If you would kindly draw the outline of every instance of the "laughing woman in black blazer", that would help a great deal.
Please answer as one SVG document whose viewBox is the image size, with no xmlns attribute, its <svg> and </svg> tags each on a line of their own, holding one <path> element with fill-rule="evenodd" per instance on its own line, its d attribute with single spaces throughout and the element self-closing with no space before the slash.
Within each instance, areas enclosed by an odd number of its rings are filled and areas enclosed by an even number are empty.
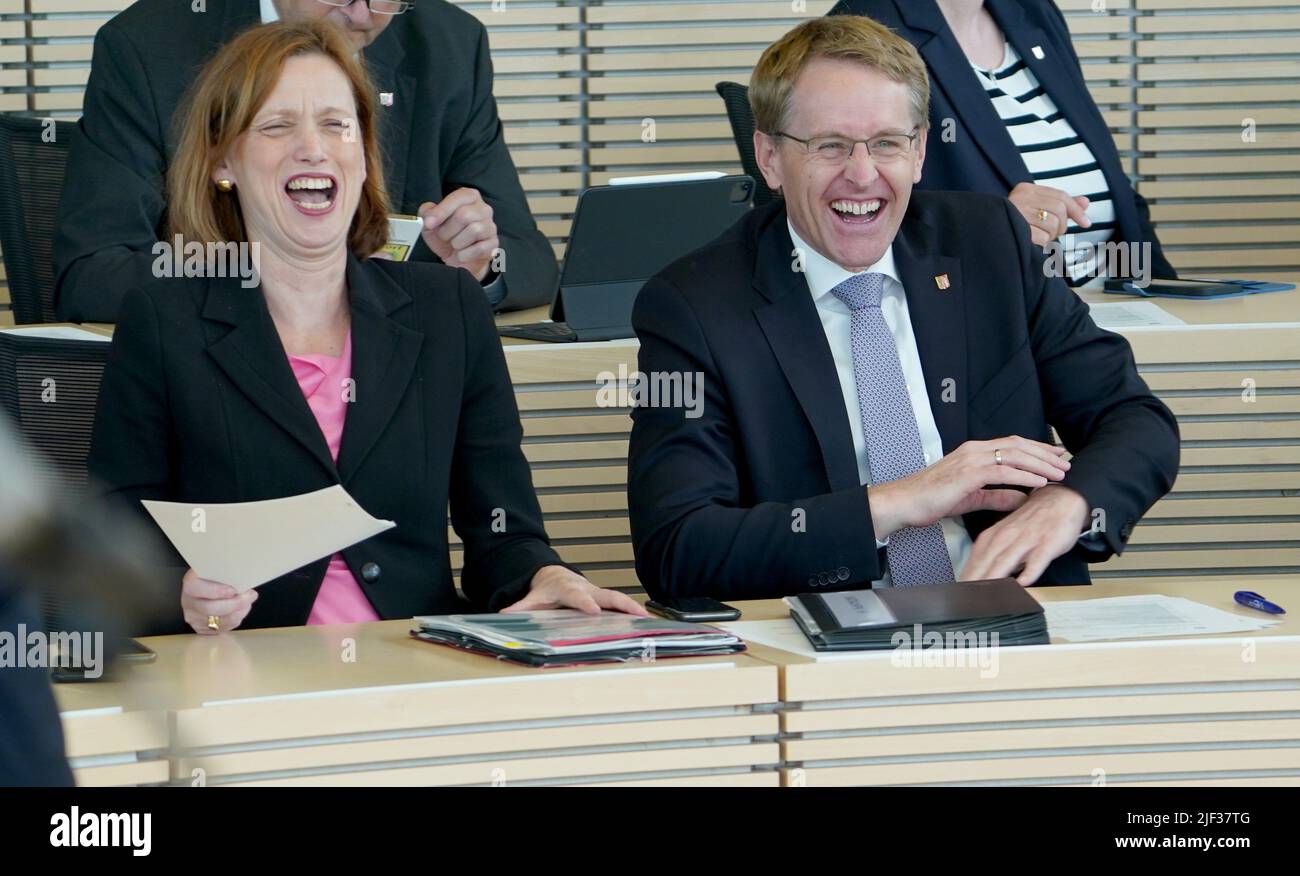
<svg viewBox="0 0 1300 876">
<path fill-rule="evenodd" d="M 920 189 L 987 192 L 1007 196 L 1029 224 L 1033 242 L 1043 245 L 1059 239 L 1065 279 L 1070 286 L 1097 285 L 1106 272 L 1091 259 L 1102 242 L 1150 243 L 1150 260 L 1139 272 L 1162 278 L 1175 278 L 1150 221 L 1147 203 L 1134 189 L 1122 167 L 1108 126 L 1091 98 L 1064 19 L 1053 0 L 840 0 L 830 13 L 868 16 L 891 28 L 916 46 L 925 61 L 931 80 L 931 135 Z"/>
<path fill-rule="evenodd" d="M 463 590 L 478 610 L 567 607 L 645 612 L 625 595 L 596 587 L 562 563 L 548 544 L 521 443 L 522 432 L 500 343 L 481 289 L 468 272 L 439 265 L 370 259 L 386 239 L 386 208 L 373 115 L 373 90 L 344 36 L 328 23 L 271 25 L 250 30 L 226 45 L 196 81 L 169 184 L 169 233 L 189 241 L 250 243 L 260 259 L 260 285 L 233 277 L 160 279 L 127 295 L 101 390 L 90 458 L 90 472 L 138 514 L 141 498 L 212 504 L 278 498 L 342 484 L 366 511 L 397 526 L 245 594 L 178 568 L 179 610 L 148 632 L 215 632 L 236 628 L 361 621 L 466 610 L 452 583 L 445 510 L 464 543 Z"/>
</svg>

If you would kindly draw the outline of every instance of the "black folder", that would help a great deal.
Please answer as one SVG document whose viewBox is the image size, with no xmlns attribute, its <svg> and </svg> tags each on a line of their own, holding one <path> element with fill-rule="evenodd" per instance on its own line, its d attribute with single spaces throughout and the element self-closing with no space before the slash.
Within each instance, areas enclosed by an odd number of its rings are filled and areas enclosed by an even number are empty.
<svg viewBox="0 0 1300 876">
<path fill-rule="evenodd" d="M 956 648 L 1050 643 L 1043 607 L 1013 578 L 977 581 L 800 595 L 785 599 L 793 617 L 816 651 L 877 650 L 904 647 L 927 649 L 931 647 Z"/>
</svg>

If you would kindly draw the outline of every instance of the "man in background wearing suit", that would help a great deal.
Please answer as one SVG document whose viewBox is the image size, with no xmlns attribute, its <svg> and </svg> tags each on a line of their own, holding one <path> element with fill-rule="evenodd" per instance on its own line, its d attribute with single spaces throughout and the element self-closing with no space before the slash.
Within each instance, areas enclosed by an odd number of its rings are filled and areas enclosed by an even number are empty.
<svg viewBox="0 0 1300 876">
<path fill-rule="evenodd" d="M 398 212 L 422 215 L 425 228 L 412 259 L 435 260 L 466 269 L 480 281 L 490 302 L 499 310 L 529 307 L 550 301 L 559 276 L 553 250 L 534 222 L 505 143 L 492 89 L 493 77 L 486 30 L 475 17 L 441 0 L 205 0 L 139 0 L 98 30 L 81 121 L 71 146 L 55 241 L 57 300 L 62 319 L 113 322 L 125 292 L 151 278 L 152 248 L 162 231 L 164 215 L 163 177 L 175 154 L 173 116 L 197 70 L 217 48 L 246 27 L 281 19 L 327 18 L 344 27 L 365 60 L 377 87 L 382 114 L 380 129 L 390 201 Z"/>
<path fill-rule="evenodd" d="M 801 592 L 926 584 L 1017 575 L 1022 584 L 1087 584 L 1087 564 L 1121 552 L 1137 520 L 1172 485 L 1180 452 L 1176 421 L 1138 376 L 1128 342 L 1095 326 L 1086 307 L 1058 276 L 1047 276 L 1022 218 L 1004 198 L 985 194 L 912 191 L 926 155 L 928 86 L 924 64 L 911 44 L 866 17 L 839 16 L 806 21 L 765 51 L 750 80 L 757 156 L 767 183 L 784 198 L 755 210 L 719 239 L 667 268 L 647 284 L 637 299 L 632 323 L 640 340 L 639 371 L 647 376 L 690 375 L 703 387 L 703 408 L 635 407 L 629 457 L 629 506 L 638 577 L 653 597 L 767 598 Z M 1073 457 L 1051 444 L 1051 424 Z"/>
</svg>

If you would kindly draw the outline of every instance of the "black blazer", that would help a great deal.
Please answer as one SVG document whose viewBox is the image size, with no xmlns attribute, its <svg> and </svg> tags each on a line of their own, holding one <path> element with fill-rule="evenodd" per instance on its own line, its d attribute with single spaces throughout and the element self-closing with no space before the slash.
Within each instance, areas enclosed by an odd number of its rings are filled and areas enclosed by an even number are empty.
<svg viewBox="0 0 1300 876">
<path fill-rule="evenodd" d="M 687 419 L 680 408 L 634 408 L 629 457 L 629 507 L 638 576 L 651 596 L 707 595 L 722 599 L 765 598 L 811 590 L 861 587 L 881 574 L 866 491 L 860 484 L 848 417 L 829 345 L 804 277 L 792 270 L 792 245 L 782 201 L 754 210 L 715 242 L 671 265 L 647 283 L 634 304 L 633 325 L 640 340 L 639 371 L 702 374 L 702 416 Z M 1082 584 L 1090 581 L 1085 564 L 1121 551 L 1139 517 L 1171 486 L 1178 465 L 1179 439 L 1175 418 L 1138 377 L 1128 341 L 1095 325 L 1086 306 L 1059 278 L 1044 278 L 1041 249 L 1032 244 L 1024 221 L 1005 198 L 969 193 L 915 191 L 893 246 L 945 455 L 967 440 L 1017 435 L 1050 442 L 1049 422 L 1074 456 L 1064 481 L 1105 513 L 1104 541 L 1093 551 L 1082 543 L 1050 564 L 1039 583 Z M 1000 518 L 991 511 L 963 518 L 972 538 Z M 947 274 L 950 288 L 939 289 L 935 278 Z M 956 398 L 942 400 L 949 379 Z"/>
<path fill-rule="evenodd" d="M 54 245 L 58 308 L 62 319 L 114 322 L 125 292 L 150 280 L 151 248 L 164 232 L 163 172 L 175 159 L 173 116 L 198 71 L 218 47 L 240 31 L 260 22 L 259 0 L 208 0 L 206 13 L 193 13 L 190 3 L 173 0 L 139 0 L 98 29 L 83 111 L 71 144 Z M 394 94 L 392 106 L 377 105 L 387 190 L 393 210 L 413 215 L 420 204 L 463 186 L 477 188 L 492 208 L 505 258 L 503 310 L 530 307 L 551 301 L 559 276 L 553 250 L 534 222 L 504 140 L 492 90 L 493 76 L 486 29 L 476 18 L 443 0 L 420 0 L 413 9 L 397 17 L 363 54 L 377 91 Z M 420 241 L 411 258 L 437 261 L 431 251 Z"/>
<path fill-rule="evenodd" d="M 271 499 L 342 484 L 367 512 L 398 525 L 341 552 L 381 618 L 467 610 L 454 587 L 448 556 L 447 511 L 465 546 L 462 589 L 478 609 L 496 610 L 523 596 L 536 569 L 561 562 L 549 546 L 521 444 L 522 432 L 504 355 L 483 293 L 467 272 L 433 264 L 348 258 L 355 402 L 348 409 L 337 467 L 300 389 L 259 289 L 242 289 L 238 279 L 158 280 L 127 295 L 100 390 L 88 471 L 133 512 L 147 518 L 138 500 L 148 498 L 213 503 Z M 328 557 L 264 585 L 243 626 L 260 627 L 304 624 L 329 563 Z M 155 632 L 183 630 L 178 597 L 173 615 Z M 185 564 L 174 551 L 178 586 Z"/>
<path fill-rule="evenodd" d="M 891 28 L 917 48 L 928 67 L 931 87 L 930 116 L 931 129 L 920 189 L 970 191 L 1007 195 L 1019 182 L 1033 182 L 1031 174 L 934 0 L 840 0 L 829 14 L 865 15 Z M 1109 128 L 1090 95 L 1063 16 L 1053 0 L 986 0 L 985 5 L 1007 38 L 1098 161 L 1109 186 L 1117 221 L 1114 241 L 1151 242 L 1153 277 L 1173 278 L 1177 275 L 1164 255 L 1149 216 L 1148 206 L 1125 174 Z M 953 119 L 952 139 L 941 136 Z M 1032 50 L 1040 46 L 1045 56 L 1039 60 Z"/>
</svg>

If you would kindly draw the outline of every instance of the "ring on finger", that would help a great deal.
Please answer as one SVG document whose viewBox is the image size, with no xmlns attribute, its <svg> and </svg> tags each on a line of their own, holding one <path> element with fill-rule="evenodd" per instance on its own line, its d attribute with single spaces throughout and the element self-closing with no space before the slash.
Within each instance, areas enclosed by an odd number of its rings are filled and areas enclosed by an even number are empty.
<svg viewBox="0 0 1300 876">
<path fill-rule="evenodd" d="M 1000 449 L 995 449 L 994 456 L 995 464 L 999 466 L 1003 464 L 1002 453 Z"/>
<path fill-rule="evenodd" d="M 220 631 L 220 618 L 216 615 L 207 615 L 207 627 L 211 630 L 216 631 Z"/>
<path fill-rule="evenodd" d="M 1044 209 L 1040 208 L 1037 212 L 1037 216 L 1040 222 L 1045 222 L 1048 218 L 1048 212 Z"/>
</svg>

